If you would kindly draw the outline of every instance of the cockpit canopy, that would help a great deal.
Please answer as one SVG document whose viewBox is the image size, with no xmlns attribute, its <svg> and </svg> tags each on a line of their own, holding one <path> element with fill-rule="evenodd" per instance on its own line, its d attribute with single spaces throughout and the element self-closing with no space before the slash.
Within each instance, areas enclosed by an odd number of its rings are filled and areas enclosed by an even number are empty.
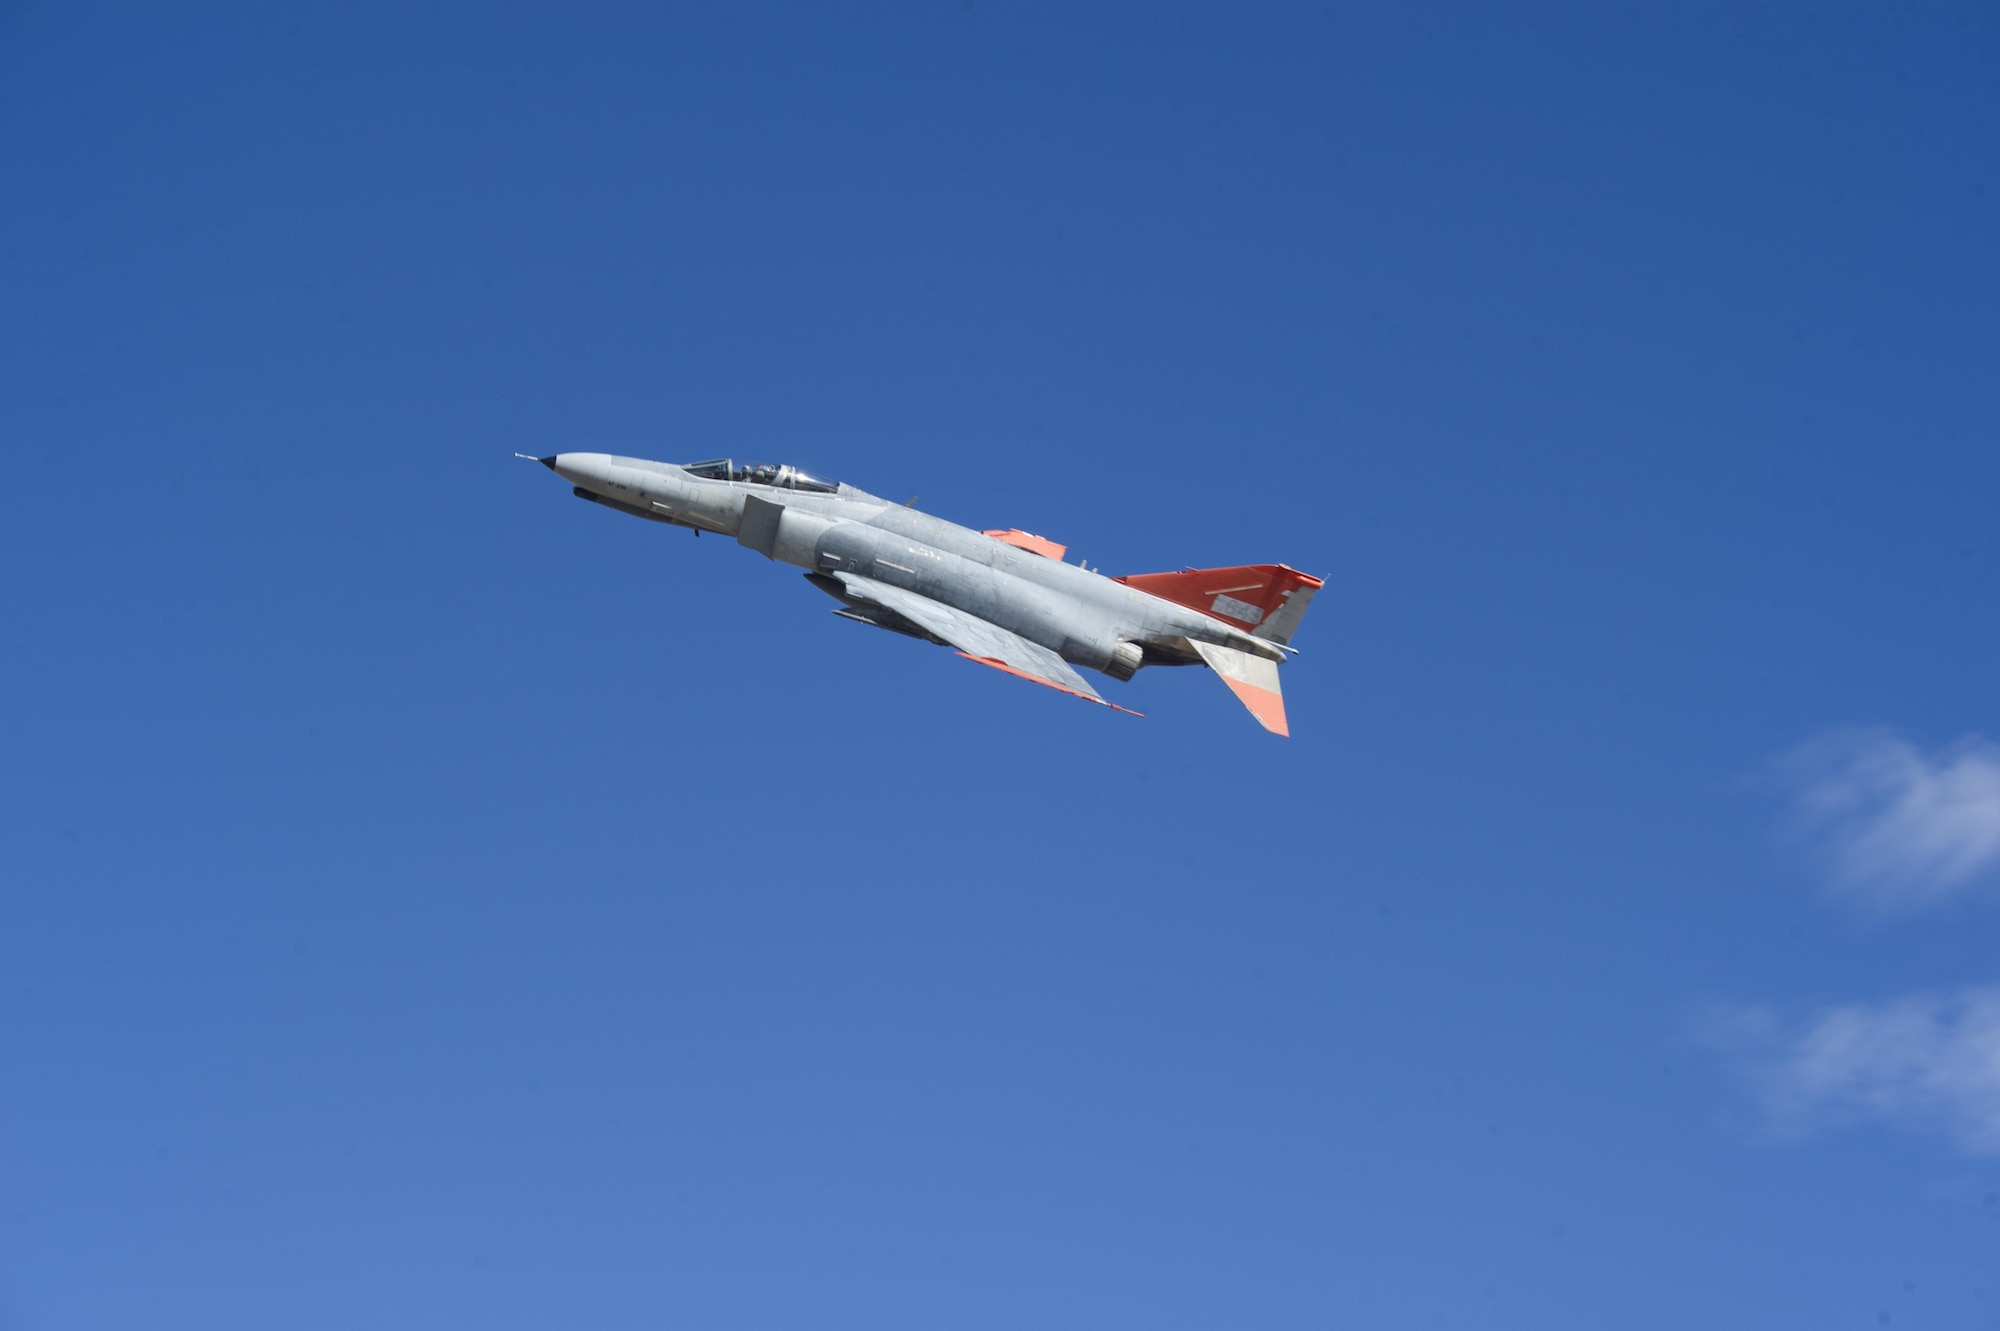
<svg viewBox="0 0 2000 1331">
<path fill-rule="evenodd" d="M 729 458 L 687 464 L 684 468 L 689 474 L 706 479 L 762 485 L 808 492 L 837 493 L 839 483 L 788 465 L 765 463 L 737 463 Z"/>
</svg>

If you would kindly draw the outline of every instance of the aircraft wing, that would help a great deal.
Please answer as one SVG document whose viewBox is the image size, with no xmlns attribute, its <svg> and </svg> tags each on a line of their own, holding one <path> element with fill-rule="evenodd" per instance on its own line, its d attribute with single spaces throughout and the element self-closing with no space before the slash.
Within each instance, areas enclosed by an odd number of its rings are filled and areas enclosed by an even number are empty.
<svg viewBox="0 0 2000 1331">
<path fill-rule="evenodd" d="M 1053 651 L 990 622 L 927 597 L 854 574 L 834 573 L 852 596 L 896 613 L 956 648 L 967 659 L 1121 711 L 1130 711 L 1104 700 L 1070 664 Z"/>
</svg>

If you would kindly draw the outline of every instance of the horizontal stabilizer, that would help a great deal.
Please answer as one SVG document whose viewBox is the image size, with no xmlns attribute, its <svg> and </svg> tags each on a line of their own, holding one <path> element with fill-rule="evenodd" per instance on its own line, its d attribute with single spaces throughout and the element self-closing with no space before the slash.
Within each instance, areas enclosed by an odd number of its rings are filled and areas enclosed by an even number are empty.
<svg viewBox="0 0 2000 1331">
<path fill-rule="evenodd" d="M 1281 564 L 1248 566 L 1151 574 L 1126 575 L 1115 580 L 1143 592 L 1205 613 L 1281 646 L 1289 643 L 1314 593 L 1324 581 Z"/>
<path fill-rule="evenodd" d="M 1276 663 L 1235 649 L 1192 640 L 1190 644 L 1225 683 L 1267 731 L 1283 736 L 1289 733 Z"/>
</svg>

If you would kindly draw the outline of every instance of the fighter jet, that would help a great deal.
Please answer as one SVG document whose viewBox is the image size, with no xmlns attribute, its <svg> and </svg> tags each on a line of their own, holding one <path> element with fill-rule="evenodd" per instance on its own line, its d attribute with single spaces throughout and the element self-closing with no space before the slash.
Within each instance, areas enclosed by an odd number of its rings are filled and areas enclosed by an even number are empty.
<svg viewBox="0 0 2000 1331">
<path fill-rule="evenodd" d="M 565 453 L 536 459 L 573 486 L 573 495 L 619 513 L 726 536 L 770 559 L 802 568 L 808 581 L 840 602 L 836 616 L 953 648 L 964 658 L 1119 711 L 1077 671 L 1081 666 L 1127 682 L 1144 666 L 1205 665 L 1216 673 L 1268 732 L 1289 734 L 1278 675 L 1305 611 L 1323 580 L 1278 563 L 1108 577 L 1082 562 L 1066 563 L 1066 546 L 1017 529 L 973 530 L 788 465 L 717 459 L 682 465 L 599 453 Z"/>
</svg>

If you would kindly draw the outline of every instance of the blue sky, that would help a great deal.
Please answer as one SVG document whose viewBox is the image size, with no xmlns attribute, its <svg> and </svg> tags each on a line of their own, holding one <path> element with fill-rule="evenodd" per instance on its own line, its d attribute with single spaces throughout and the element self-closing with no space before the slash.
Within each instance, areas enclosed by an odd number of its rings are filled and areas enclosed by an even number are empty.
<svg viewBox="0 0 2000 1331">
<path fill-rule="evenodd" d="M 0 21 L 0 439 L 5 439 L 0 969 L 0 1323 L 19 1327 L 706 1326 L 1974 1327 L 2000 1319 L 2000 430 L 2000 23 L 1991 7 L 1088 8 L 977 3 L 913 7 L 8 6 Z M 1285 677 L 1295 739 L 1267 737 L 1206 671 L 1149 671 L 1106 692 L 1147 719 L 1094 709 L 833 617 L 823 595 L 743 549 L 593 510 L 512 452 L 786 459 L 969 524 L 1038 530 L 1111 573 L 1281 560 L 1326 577 Z"/>
</svg>

